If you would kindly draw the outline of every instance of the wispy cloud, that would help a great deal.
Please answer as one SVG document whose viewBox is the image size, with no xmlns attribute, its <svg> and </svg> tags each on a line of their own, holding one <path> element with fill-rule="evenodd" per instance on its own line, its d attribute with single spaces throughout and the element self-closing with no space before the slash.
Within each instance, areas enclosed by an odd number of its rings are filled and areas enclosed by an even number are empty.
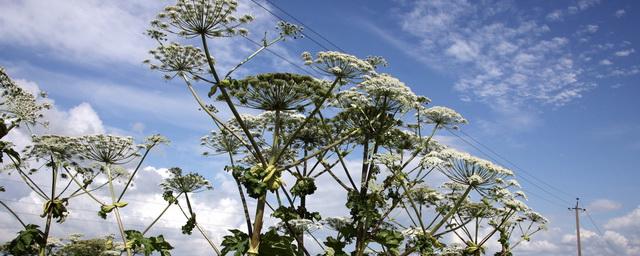
<svg viewBox="0 0 640 256">
<path fill-rule="evenodd" d="M 535 19 L 525 19 L 510 21 L 498 18 L 507 15 L 517 15 L 518 11 L 510 4 L 480 5 L 461 0 L 457 1 L 424 1 L 415 3 L 400 22 L 403 30 L 420 39 L 420 46 L 414 54 L 426 56 L 432 66 L 446 67 L 461 75 L 455 85 L 455 89 L 462 93 L 465 98 L 486 101 L 494 101 L 497 97 L 512 104 L 520 104 L 531 100 L 554 105 L 562 105 L 580 97 L 583 92 L 593 87 L 593 83 L 581 79 L 583 69 L 571 50 L 570 38 L 550 35 L 551 28 Z M 596 3 L 592 1 L 581 2 L 576 5 L 577 10 L 584 10 Z M 597 24 L 584 27 L 585 32 L 595 33 L 598 29 Z"/>
</svg>

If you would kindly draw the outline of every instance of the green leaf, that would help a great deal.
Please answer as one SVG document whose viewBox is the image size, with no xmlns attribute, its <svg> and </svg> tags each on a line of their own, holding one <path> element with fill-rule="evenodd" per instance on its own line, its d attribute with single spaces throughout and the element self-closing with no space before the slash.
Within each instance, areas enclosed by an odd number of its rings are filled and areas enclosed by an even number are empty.
<svg viewBox="0 0 640 256">
<path fill-rule="evenodd" d="M 170 250 L 174 248 L 164 239 L 163 234 L 155 237 L 144 237 L 142 233 L 136 230 L 126 230 L 125 233 L 128 241 L 127 242 L 126 247 L 135 250 L 140 250 L 147 256 L 151 255 L 155 250 L 163 256 L 170 256 Z"/>
<path fill-rule="evenodd" d="M 44 243 L 45 241 L 43 232 L 39 230 L 39 226 L 32 224 L 27 224 L 24 230 L 18 232 L 17 238 L 15 238 L 6 245 L 6 251 L 13 255 L 35 255 L 38 253 L 39 245 Z"/>
<path fill-rule="evenodd" d="M 295 239 L 292 237 L 286 236 L 282 236 L 277 233 L 275 229 L 273 229 L 268 232 L 262 235 L 259 250 L 259 255 L 267 255 L 296 256 L 296 246 L 292 243 Z"/>
<path fill-rule="evenodd" d="M 187 221 L 186 224 L 181 227 L 183 235 L 184 234 L 192 235 L 192 231 L 196 225 L 196 217 L 194 213 Z"/>
<path fill-rule="evenodd" d="M 296 183 L 294 185 L 291 189 L 291 193 L 294 195 L 300 196 L 304 196 L 313 194 L 317 188 L 315 184 L 314 179 L 310 177 L 302 177 L 297 179 Z"/>
<path fill-rule="evenodd" d="M 248 251 L 249 247 L 249 236 L 245 233 L 236 229 L 228 230 L 234 235 L 228 235 L 223 237 L 221 254 L 226 255 L 230 252 L 234 252 L 234 256 L 242 256 Z"/>
</svg>

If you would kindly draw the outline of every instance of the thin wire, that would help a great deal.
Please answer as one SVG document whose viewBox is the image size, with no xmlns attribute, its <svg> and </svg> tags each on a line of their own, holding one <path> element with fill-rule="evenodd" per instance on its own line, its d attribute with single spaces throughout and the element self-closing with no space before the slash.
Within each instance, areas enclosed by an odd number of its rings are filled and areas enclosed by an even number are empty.
<svg viewBox="0 0 640 256">
<path fill-rule="evenodd" d="M 504 157 L 500 154 L 493 150 L 489 147 L 474 138 L 468 134 L 461 130 L 458 131 L 489 151 L 498 157 L 510 164 L 514 167 L 518 169 L 523 173 L 528 175 L 532 178 L 538 180 L 539 182 L 556 191 L 566 195 L 570 197 L 574 197 L 574 196 L 550 184 L 539 178 L 538 178 L 518 165 Z"/>
<path fill-rule="evenodd" d="M 330 40 L 325 37 L 321 34 L 317 32 L 309 26 L 304 23 L 288 12 L 271 1 L 269 0 L 264 0 L 274 7 L 285 14 L 286 15 L 290 17 L 295 21 L 310 31 L 318 36 L 322 39 L 330 44 L 337 49 L 343 52 L 347 52 Z M 255 4 L 255 0 L 250 0 L 253 1 Z M 326 47 L 322 47 L 325 48 L 326 50 Z"/>
<path fill-rule="evenodd" d="M 269 13 L 273 16 L 283 21 L 285 21 L 287 20 L 274 13 L 272 11 L 265 7 L 261 4 L 254 0 L 251 0 L 252 2 L 260 7 Z M 305 36 L 305 37 L 309 39 L 317 45 L 324 49 L 328 51 L 330 49 L 325 46 L 308 35 L 302 31 L 299 32 Z M 299 23 L 302 25 L 302 24 L 300 21 Z M 281 8 L 275 7 L 279 9 Z M 298 20 L 296 19 L 294 18 L 294 20 Z M 274 5 L 271 3 L 270 3 L 270 4 Z"/>
<path fill-rule="evenodd" d="M 596 230 L 598 233 L 602 238 L 609 246 L 611 249 L 615 251 L 615 247 L 605 238 L 603 233 L 599 227 L 596 223 L 591 216 L 588 211 L 584 211 L 586 214 L 592 225 Z"/>
<path fill-rule="evenodd" d="M 465 143 L 469 145 L 480 152 L 491 160 L 501 164 L 501 161 L 498 160 L 493 157 L 477 146 L 471 143 L 457 134 L 453 132 L 449 129 L 447 127 L 447 131 L 461 140 Z M 525 177 L 526 176 L 521 176 L 522 180 L 536 187 L 542 191 L 550 195 L 558 200 L 564 203 L 569 205 L 570 201 L 566 200 L 547 190 L 530 180 Z"/>
<path fill-rule="evenodd" d="M 293 66 L 306 73 L 309 75 L 313 76 L 315 74 L 313 74 L 296 63 L 279 54 L 272 50 L 268 48 L 265 48 L 265 50 L 276 56 L 281 59 Z M 243 36 L 243 39 L 244 38 L 258 46 L 262 46 L 263 45 L 246 36 Z"/>
<path fill-rule="evenodd" d="M 18 201 L 14 200 L 6 199 L 0 199 L 0 201 L 11 202 L 11 204 L 35 205 L 40 206 L 42 204 L 35 203 Z M 85 209 L 79 208 L 73 208 L 67 207 L 66 209 L 70 211 L 79 211 L 95 213 L 98 211 L 96 210 Z M 153 217 L 127 214 L 127 217 L 131 217 L 137 220 L 141 220 L 147 218 L 155 218 Z M 165 219 L 161 219 L 157 222 L 163 222 L 166 224 L 181 224 L 181 223 Z M 200 224 L 214 226 L 226 227 L 227 226 L 212 223 L 208 223 L 197 222 Z M 34 215 L 41 216 L 40 214 L 28 213 L 22 213 L 16 211 L 16 213 L 26 214 L 30 214 Z M 84 220 L 97 222 L 103 222 L 99 220 L 94 220 L 84 219 Z M 68 220 L 78 219 L 82 220 L 82 218 L 73 217 Z M 141 224 L 130 224 L 133 225 L 143 225 Z M 238 214 L 233 214 L 227 213 L 230 215 L 236 215 Z M 108 223 L 109 221 L 104 220 Z"/>
<path fill-rule="evenodd" d="M 150 201 L 132 199 L 128 199 L 123 201 L 132 202 L 136 202 L 149 204 L 161 206 L 166 206 L 166 203 L 161 203 Z M 89 193 L 91 193 L 98 196 L 103 196 L 107 197 L 109 192 L 103 189 L 99 190 L 96 190 Z M 24 182 L 20 180 L 16 180 L 3 178 L 0 178 L 0 180 L 6 181 L 23 184 Z M 42 184 L 36 184 L 40 187 L 47 188 L 51 188 L 51 186 Z M 228 212 L 224 212 L 224 210 L 222 213 L 228 214 L 232 215 L 237 213 Z M 5 199 L 0 199 L 0 200 L 4 200 Z"/>
</svg>

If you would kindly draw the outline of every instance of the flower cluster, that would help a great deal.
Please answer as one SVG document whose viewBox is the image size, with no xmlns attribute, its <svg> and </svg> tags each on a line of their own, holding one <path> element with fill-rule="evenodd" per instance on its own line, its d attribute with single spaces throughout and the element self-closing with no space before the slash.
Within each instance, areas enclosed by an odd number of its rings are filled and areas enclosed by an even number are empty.
<svg viewBox="0 0 640 256">
<path fill-rule="evenodd" d="M 352 221 L 353 220 L 347 217 L 328 217 L 323 220 L 324 224 L 331 228 L 335 230 L 341 230 L 351 225 Z"/>
<path fill-rule="evenodd" d="M 439 152 L 432 154 L 432 156 L 436 156 L 448 162 L 448 165 L 444 166 L 440 165 L 439 168 L 441 172 L 453 181 L 458 183 L 476 188 L 484 187 L 494 185 L 498 183 L 495 179 L 502 179 L 505 177 L 513 175 L 512 171 L 486 160 L 478 158 L 469 154 L 452 149 L 446 149 Z"/>
<path fill-rule="evenodd" d="M 159 185 L 166 191 L 170 191 L 177 194 L 182 193 L 189 193 L 198 192 L 207 189 L 213 189 L 211 183 L 199 174 L 195 173 L 190 173 L 183 175 L 182 169 L 177 167 L 173 167 L 168 170 L 171 176 Z"/>
<path fill-rule="evenodd" d="M 364 78 L 371 74 L 375 73 L 374 67 L 366 60 L 362 60 L 352 55 L 333 51 L 327 51 L 325 52 L 318 52 L 315 59 L 312 56 L 309 52 L 304 52 L 302 55 L 303 60 L 305 61 L 305 65 L 309 65 L 326 74 L 331 75 L 343 80 L 343 82 L 348 82 L 344 80 L 360 79 Z"/>
<path fill-rule="evenodd" d="M 188 38 L 191 38 L 202 35 L 209 37 L 229 37 L 239 34 L 246 35 L 248 30 L 238 27 L 252 21 L 253 17 L 249 15 L 236 16 L 232 15 L 237 11 L 238 2 L 234 0 L 178 0 L 175 5 L 166 7 L 151 24 L 153 27 Z"/>
<path fill-rule="evenodd" d="M 11 121 L 15 126 L 22 122 L 29 124 L 35 124 L 37 120 L 43 117 L 42 111 L 51 107 L 50 103 L 38 103 L 35 96 L 23 89 L 13 82 L 9 76 L 5 72 L 0 66 L 0 92 L 2 96 L 2 100 L 0 103 L 0 117 L 4 120 Z M 41 93 L 40 97 L 46 97 L 46 94 Z"/>
<path fill-rule="evenodd" d="M 46 135 L 38 136 L 34 135 L 32 138 L 33 145 L 27 146 L 24 151 L 26 152 L 25 157 L 30 158 L 41 159 L 48 161 L 52 157 L 56 160 L 60 161 L 69 160 L 76 156 L 81 150 L 81 138 L 55 135 Z"/>
<path fill-rule="evenodd" d="M 250 76 L 241 80 L 236 80 L 231 83 L 228 88 L 229 93 L 237 99 L 242 104 L 248 107 L 258 109 L 270 111 L 301 110 L 311 102 L 308 100 L 313 94 L 323 92 L 323 88 L 322 83 L 312 77 L 288 73 L 267 73 L 254 76 Z"/>
<path fill-rule="evenodd" d="M 148 51 L 158 63 L 154 63 L 150 60 L 146 60 L 143 62 L 148 63 L 151 69 L 167 73 L 165 76 L 166 79 L 170 79 L 177 75 L 192 74 L 198 74 L 203 73 L 203 66 L 206 62 L 205 56 L 199 48 L 190 45 L 184 46 L 176 43 L 172 43 L 168 45 L 161 45 L 154 50 Z"/>
<path fill-rule="evenodd" d="M 144 146 L 148 149 L 149 149 L 157 145 L 163 144 L 167 144 L 171 141 L 165 137 L 159 134 L 155 134 L 145 138 L 145 141 Z"/>
<path fill-rule="evenodd" d="M 356 88 L 367 93 L 369 97 L 375 101 L 371 102 L 376 105 L 381 105 L 386 104 L 388 109 L 391 111 L 401 110 L 402 111 L 407 111 L 415 107 L 419 97 L 413 93 L 411 89 L 398 79 L 387 74 L 379 74 L 381 75 L 376 75 L 367 79 L 357 86 Z"/>
<path fill-rule="evenodd" d="M 303 28 L 300 26 L 286 22 L 282 21 L 279 21 L 276 28 L 280 31 L 280 35 L 284 38 L 291 38 L 295 39 L 302 38 L 302 32 Z"/>
<path fill-rule="evenodd" d="M 317 230 L 322 228 L 323 227 L 322 223 L 316 222 L 312 220 L 308 219 L 293 219 L 286 222 L 279 222 L 276 226 L 282 230 L 289 230 L 289 228 L 301 233 L 304 232 L 309 232 Z"/>
<path fill-rule="evenodd" d="M 134 142 L 132 137 L 127 137 L 112 135 L 89 135 L 80 137 L 78 141 L 80 143 L 78 153 L 83 159 L 92 160 L 100 163 L 109 165 L 114 164 L 123 164 L 128 162 L 138 156 L 139 147 Z"/>
<path fill-rule="evenodd" d="M 200 145 L 208 148 L 214 151 L 213 152 L 205 151 L 202 155 L 215 155 L 225 153 L 237 154 L 241 148 L 243 143 L 231 133 L 241 134 L 242 130 L 230 128 L 233 130 L 211 131 L 209 134 L 200 138 Z"/>
<path fill-rule="evenodd" d="M 438 125 L 440 127 L 450 128 L 455 128 L 459 125 L 469 123 L 461 115 L 452 109 L 445 107 L 437 106 L 433 107 L 419 110 L 419 116 L 427 118 L 426 122 L 432 124 Z"/>
</svg>

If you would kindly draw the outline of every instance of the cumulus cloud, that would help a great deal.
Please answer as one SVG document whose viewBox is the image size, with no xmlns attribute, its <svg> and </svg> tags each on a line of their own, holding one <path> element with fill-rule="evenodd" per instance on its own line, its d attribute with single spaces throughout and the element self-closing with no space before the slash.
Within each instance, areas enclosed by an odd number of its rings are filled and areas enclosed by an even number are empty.
<svg viewBox="0 0 640 256">
<path fill-rule="evenodd" d="M 583 215 L 581 219 L 581 234 L 582 250 L 585 255 L 633 256 L 640 254 L 640 207 L 634 209 L 630 212 L 619 217 L 612 218 L 603 226 L 606 230 L 601 230 L 593 226 L 591 222 L 593 220 L 590 215 Z M 516 249 L 517 255 L 544 255 L 557 256 L 574 254 L 576 250 L 576 238 L 575 231 L 563 231 L 559 229 L 552 229 L 541 234 L 530 242 L 524 243 Z M 587 207 L 595 207 L 593 203 Z"/>
<path fill-rule="evenodd" d="M 27 0 L 5 2 L 0 10 L 0 45 L 24 48 L 56 59 L 82 65 L 101 65 L 113 63 L 125 63 L 138 65 L 145 59 L 149 58 L 148 51 L 156 47 L 156 43 L 145 35 L 151 21 L 169 2 L 147 0 L 118 2 L 91 0 L 50 1 Z M 255 44 L 241 37 L 224 40 L 212 40 L 210 47 L 215 50 L 214 54 L 218 65 L 225 68 L 236 64 L 256 48 Z M 266 30 L 273 36 L 275 20 L 264 10 L 248 1 L 239 1 L 238 13 L 253 15 L 256 19 L 246 27 L 260 39 Z M 291 68 L 291 64 L 270 56 L 269 61 Z M 275 46 L 271 49 L 287 57 L 292 57 L 284 48 Z"/>
<path fill-rule="evenodd" d="M 601 211 L 610 211 L 619 209 L 622 205 L 618 202 L 606 199 L 598 199 L 589 203 L 587 207 L 588 210 L 596 212 Z"/>
<path fill-rule="evenodd" d="M 623 9 L 621 9 L 617 10 L 614 14 L 614 16 L 619 18 L 624 16 L 626 13 L 627 12 Z"/>
</svg>

